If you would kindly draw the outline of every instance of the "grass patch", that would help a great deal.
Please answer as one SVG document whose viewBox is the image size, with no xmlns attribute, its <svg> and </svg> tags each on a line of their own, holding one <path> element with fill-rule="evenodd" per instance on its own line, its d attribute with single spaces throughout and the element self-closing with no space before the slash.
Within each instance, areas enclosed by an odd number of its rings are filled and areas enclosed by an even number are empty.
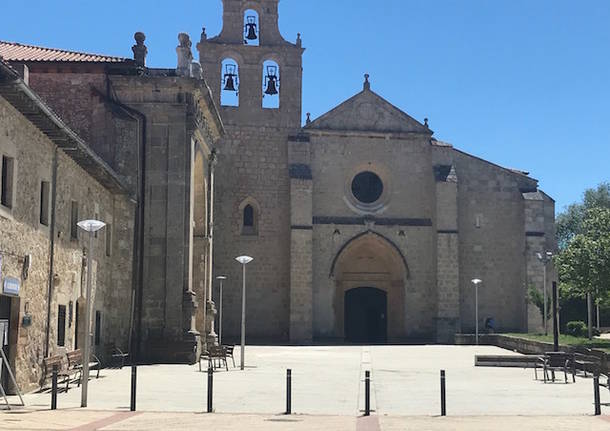
<svg viewBox="0 0 610 431">
<path fill-rule="evenodd" d="M 585 337 L 578 337 L 560 334 L 559 339 L 559 344 L 562 345 L 600 349 L 610 353 L 610 340 L 608 339 L 593 338 L 592 341 Z M 553 336 L 551 335 L 523 333 L 505 333 L 504 335 L 536 341 L 553 343 Z"/>
</svg>

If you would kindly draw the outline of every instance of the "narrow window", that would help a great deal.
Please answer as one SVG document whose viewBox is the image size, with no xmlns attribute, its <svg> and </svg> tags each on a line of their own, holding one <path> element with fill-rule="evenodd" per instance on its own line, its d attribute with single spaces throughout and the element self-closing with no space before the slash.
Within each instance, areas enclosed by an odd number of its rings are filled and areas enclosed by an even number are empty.
<svg viewBox="0 0 610 431">
<path fill-rule="evenodd" d="M 105 240 L 106 256 L 111 256 L 112 248 L 112 225 L 111 223 L 107 223 L 105 229 Z"/>
<path fill-rule="evenodd" d="M 71 204 L 71 214 L 70 235 L 71 239 L 77 239 L 78 237 L 78 216 L 79 210 L 77 201 L 72 201 Z"/>
<path fill-rule="evenodd" d="M 78 301 L 77 301 L 75 309 L 75 329 L 74 346 L 74 350 L 78 349 L 78 345 L 80 325 L 79 317 L 79 305 Z"/>
<path fill-rule="evenodd" d="M 49 205 L 50 187 L 50 183 L 46 181 L 42 181 L 40 191 L 40 224 L 47 226 L 49 225 Z"/>
<path fill-rule="evenodd" d="M 262 101 L 262 107 L 269 109 L 278 109 L 280 106 L 280 70 L 278 64 L 272 60 L 268 60 L 263 63 L 263 75 L 262 90 L 263 94 Z"/>
<path fill-rule="evenodd" d="M 1 205 L 9 209 L 13 207 L 13 194 L 14 158 L 6 156 L 2 156 L 1 188 L 1 196 L 0 201 Z"/>
<path fill-rule="evenodd" d="M 259 17 L 257 12 L 251 9 L 249 9 L 244 12 L 244 44 L 251 46 L 260 46 L 259 27 Z"/>
<path fill-rule="evenodd" d="M 57 345 L 61 347 L 65 346 L 65 336 L 66 314 L 66 305 L 59 305 L 58 310 L 57 336 Z"/>
<path fill-rule="evenodd" d="M 222 61 L 221 66 L 221 106 L 228 106 L 239 107 L 239 68 L 237 62 L 231 58 L 227 58 Z"/>
<path fill-rule="evenodd" d="M 94 217 L 95 220 L 99 220 L 99 215 L 100 214 L 96 213 L 95 212 Z M 94 234 L 94 238 L 98 239 L 98 232 L 100 231 L 95 231 Z"/>
<path fill-rule="evenodd" d="M 247 205 L 244 209 L 243 216 L 243 226 L 246 227 L 250 227 L 250 228 L 254 227 L 254 210 L 252 206 L 251 205 Z"/>
<path fill-rule="evenodd" d="M 96 311 L 95 316 L 95 329 L 94 342 L 96 346 L 100 346 L 101 332 L 101 311 Z"/>
</svg>

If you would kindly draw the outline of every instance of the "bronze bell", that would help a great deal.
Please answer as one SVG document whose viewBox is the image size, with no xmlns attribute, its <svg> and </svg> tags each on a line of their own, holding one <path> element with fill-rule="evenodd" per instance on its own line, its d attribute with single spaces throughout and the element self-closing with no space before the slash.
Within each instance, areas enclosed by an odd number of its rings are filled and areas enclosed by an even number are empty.
<svg viewBox="0 0 610 431">
<path fill-rule="evenodd" d="M 259 37 L 257 35 L 257 31 L 256 18 L 253 16 L 248 16 L 247 18 L 247 22 L 245 27 L 246 39 L 251 40 L 255 40 Z"/>
<path fill-rule="evenodd" d="M 224 83 L 224 91 L 237 91 L 236 87 L 236 83 L 237 75 L 235 72 L 236 66 L 232 64 L 228 64 L 225 66 Z"/>
<path fill-rule="evenodd" d="M 267 72 L 266 81 L 267 83 L 265 91 L 265 95 L 274 95 L 278 94 L 277 85 L 278 81 L 277 72 L 277 66 L 267 66 Z"/>
</svg>

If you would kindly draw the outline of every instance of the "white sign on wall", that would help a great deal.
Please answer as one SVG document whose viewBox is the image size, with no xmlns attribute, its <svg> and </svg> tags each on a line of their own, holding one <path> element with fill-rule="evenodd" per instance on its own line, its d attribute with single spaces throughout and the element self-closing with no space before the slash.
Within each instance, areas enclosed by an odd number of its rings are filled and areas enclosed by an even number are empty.
<svg viewBox="0 0 610 431">
<path fill-rule="evenodd" d="M 19 296 L 20 286 L 20 280 L 16 278 L 12 277 L 7 277 L 4 279 L 3 288 L 3 293 L 7 295 Z"/>
</svg>

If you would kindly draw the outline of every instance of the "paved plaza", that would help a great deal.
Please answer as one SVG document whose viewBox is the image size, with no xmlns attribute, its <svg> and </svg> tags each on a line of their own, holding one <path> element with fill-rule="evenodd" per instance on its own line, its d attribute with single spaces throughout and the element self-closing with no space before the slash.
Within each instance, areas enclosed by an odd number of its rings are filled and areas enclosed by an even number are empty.
<svg viewBox="0 0 610 431">
<path fill-rule="evenodd" d="M 80 390 L 76 386 L 58 396 L 59 412 L 37 412 L 24 414 L 23 409 L 1 415 L 0 429 L 75 429 L 77 425 L 115 418 L 102 429 L 162 429 L 161 424 L 181 419 L 186 430 L 207 423 L 239 423 L 249 429 L 354 429 L 423 429 L 412 424 L 429 423 L 425 429 L 461 429 L 443 427 L 448 424 L 463 423 L 466 429 L 483 429 L 497 416 L 515 418 L 498 421 L 507 429 L 521 420 L 536 424 L 540 416 L 554 416 L 552 430 L 561 430 L 561 423 L 588 424 L 586 429 L 609 429 L 610 422 L 589 416 L 593 413 L 592 379 L 578 377 L 575 383 L 546 384 L 535 380 L 532 369 L 474 367 L 474 354 L 513 354 L 493 346 L 335 346 L 283 347 L 248 346 L 246 350 L 246 368 L 243 372 L 229 364 L 229 371 L 217 371 L 214 376 L 214 405 L 216 416 L 202 414 L 206 407 L 206 373 L 199 372 L 197 365 L 152 365 L 138 367 L 137 415 L 131 417 L 129 411 L 130 369 L 102 370 L 100 379 L 91 379 L 88 410 L 80 410 Z M 371 403 L 377 417 L 373 428 L 356 420 L 364 406 L 364 389 L 363 378 L 365 369 L 371 371 Z M 33 393 L 24 395 L 27 411 L 49 409 L 50 393 Z M 293 416 L 280 416 L 285 408 L 285 375 L 287 367 L 293 369 Z M 433 417 L 440 414 L 439 369 L 445 369 L 447 376 L 447 414 L 455 419 Z M 29 420 L 33 425 L 13 428 L 15 420 Z M 36 427 L 36 418 L 57 417 L 57 423 L 45 419 Z M 602 402 L 610 402 L 608 391 L 603 389 Z M 236 349 L 236 363 L 239 367 L 239 349 Z M 65 421 L 74 425 L 62 428 Z"/>
</svg>

